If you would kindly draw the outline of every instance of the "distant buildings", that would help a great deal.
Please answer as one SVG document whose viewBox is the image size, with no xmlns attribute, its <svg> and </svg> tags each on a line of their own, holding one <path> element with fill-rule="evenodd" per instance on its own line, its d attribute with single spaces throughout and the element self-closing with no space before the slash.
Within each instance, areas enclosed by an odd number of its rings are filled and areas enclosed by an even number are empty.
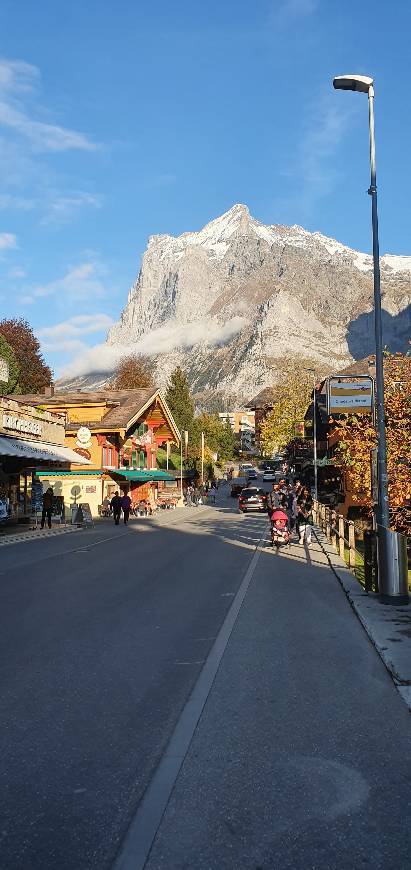
<svg viewBox="0 0 411 870">
<path fill-rule="evenodd" d="M 237 410 L 231 412 L 219 413 L 219 416 L 223 423 L 228 421 L 234 434 L 237 436 L 241 452 L 253 452 L 255 444 L 255 415 L 253 411 L 249 410 Z"/>
</svg>

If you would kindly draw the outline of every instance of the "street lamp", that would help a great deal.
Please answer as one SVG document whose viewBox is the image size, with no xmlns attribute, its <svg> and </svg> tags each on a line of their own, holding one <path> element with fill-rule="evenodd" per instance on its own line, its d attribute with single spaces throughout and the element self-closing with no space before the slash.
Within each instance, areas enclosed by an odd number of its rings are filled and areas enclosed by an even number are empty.
<svg viewBox="0 0 411 870">
<path fill-rule="evenodd" d="M 395 576 L 399 561 L 395 559 L 393 549 L 394 545 L 389 529 L 389 513 L 386 436 L 385 419 L 383 356 L 381 299 L 377 199 L 374 118 L 374 83 L 372 78 L 355 74 L 351 75 L 338 76 L 333 79 L 333 85 L 335 89 L 355 91 L 368 94 L 369 112 L 370 159 L 371 184 L 368 190 L 372 203 L 373 270 L 374 274 L 374 317 L 375 339 L 376 380 L 377 435 L 378 439 L 378 498 L 377 513 L 380 571 L 380 591 L 382 591 L 382 599 L 390 603 L 401 603 L 398 596 L 390 593 L 398 589 L 398 580 Z"/>
</svg>

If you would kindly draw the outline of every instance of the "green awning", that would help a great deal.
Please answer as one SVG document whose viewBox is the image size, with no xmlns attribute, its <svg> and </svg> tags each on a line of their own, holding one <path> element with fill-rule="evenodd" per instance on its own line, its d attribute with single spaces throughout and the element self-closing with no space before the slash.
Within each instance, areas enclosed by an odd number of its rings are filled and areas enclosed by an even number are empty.
<svg viewBox="0 0 411 870">
<path fill-rule="evenodd" d="M 146 482 L 153 481 L 173 481 L 176 479 L 171 475 L 164 471 L 155 469 L 149 470 L 117 469 L 111 471 L 111 475 L 119 476 L 127 480 L 132 481 Z"/>
</svg>

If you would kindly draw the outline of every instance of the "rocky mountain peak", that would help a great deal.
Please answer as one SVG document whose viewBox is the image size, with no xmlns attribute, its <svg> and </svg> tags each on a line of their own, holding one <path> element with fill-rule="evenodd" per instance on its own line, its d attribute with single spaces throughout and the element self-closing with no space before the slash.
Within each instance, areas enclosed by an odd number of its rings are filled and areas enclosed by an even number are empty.
<svg viewBox="0 0 411 870">
<path fill-rule="evenodd" d="M 172 369 L 179 363 L 187 371 L 195 391 L 202 395 L 220 393 L 242 402 L 273 381 L 284 356 L 309 357 L 317 361 L 318 367 L 339 370 L 356 358 L 361 358 L 373 351 L 373 313 L 372 258 L 318 232 L 311 233 L 299 226 L 266 225 L 253 218 L 244 204 L 237 204 L 196 232 L 186 232 L 179 236 L 159 235 L 150 237 L 138 278 L 130 290 L 127 303 L 119 321 L 110 331 L 108 336 L 109 358 L 113 359 L 113 345 L 119 354 L 134 351 L 149 355 L 156 361 L 158 383 L 165 383 Z M 383 303 L 384 340 L 391 350 L 406 349 L 410 332 L 411 258 L 388 255 L 381 260 Z"/>
</svg>

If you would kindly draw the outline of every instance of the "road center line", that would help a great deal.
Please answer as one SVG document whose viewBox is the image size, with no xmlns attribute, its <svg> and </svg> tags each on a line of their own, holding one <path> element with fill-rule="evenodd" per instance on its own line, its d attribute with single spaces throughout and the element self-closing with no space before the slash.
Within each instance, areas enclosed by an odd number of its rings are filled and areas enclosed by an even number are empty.
<svg viewBox="0 0 411 870">
<path fill-rule="evenodd" d="M 242 581 L 197 681 L 177 723 L 166 750 L 161 759 L 127 832 L 124 842 L 112 870 L 142 870 L 145 866 L 161 821 L 209 694 L 258 562 L 266 530 L 264 529 Z"/>
</svg>

